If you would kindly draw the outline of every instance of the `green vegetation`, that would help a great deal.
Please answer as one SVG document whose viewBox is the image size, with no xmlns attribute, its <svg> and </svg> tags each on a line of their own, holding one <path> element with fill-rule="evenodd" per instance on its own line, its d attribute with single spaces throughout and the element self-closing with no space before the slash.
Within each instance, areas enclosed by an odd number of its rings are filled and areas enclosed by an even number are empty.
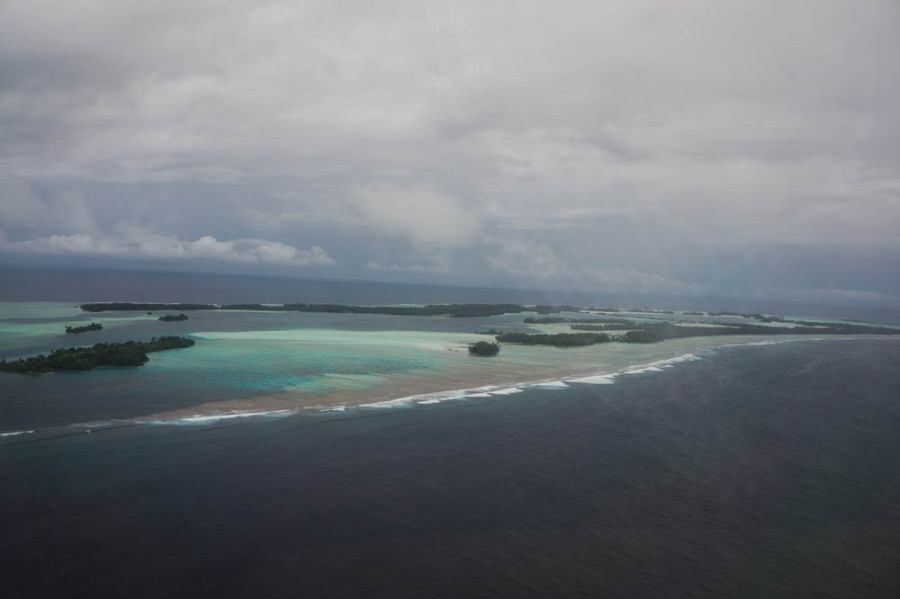
<svg viewBox="0 0 900 599">
<path fill-rule="evenodd" d="M 671 337 L 667 337 L 656 329 L 641 329 L 639 330 L 631 330 L 618 337 L 616 340 L 627 343 L 655 343 Z"/>
<path fill-rule="evenodd" d="M 147 353 L 189 347 L 195 344 L 194 340 L 188 338 L 172 336 L 152 338 L 150 342 L 98 343 L 90 347 L 56 349 L 48 355 L 43 355 L 11 361 L 0 360 L 0 371 L 19 373 L 44 373 L 62 370 L 86 371 L 101 366 L 140 366 L 149 360 Z"/>
<path fill-rule="evenodd" d="M 593 324 L 574 324 L 570 325 L 570 329 L 578 331 L 599 331 L 620 330 L 630 328 L 635 325 L 633 323 L 623 322 L 617 322 L 613 323 Z"/>
<path fill-rule="evenodd" d="M 552 306 L 550 305 L 538 305 L 534 307 L 534 311 L 540 314 L 549 314 L 563 312 L 579 312 L 582 310 L 580 308 L 569 305 Z"/>
<path fill-rule="evenodd" d="M 612 340 L 611 336 L 601 333 L 569 333 L 547 334 L 509 333 L 496 336 L 497 341 L 531 345 L 545 345 L 557 347 L 573 347 L 593 345 L 594 344 L 608 342 Z"/>
<path fill-rule="evenodd" d="M 102 330 L 103 327 L 101 323 L 90 323 L 92 324 L 81 326 L 70 326 L 68 324 L 65 328 L 65 332 L 68 334 L 75 334 L 93 331 Z"/>
<path fill-rule="evenodd" d="M 684 325 L 676 325 L 669 322 L 633 325 L 634 330 L 628 332 L 615 340 L 627 342 L 646 343 L 661 341 L 667 339 L 704 336 L 763 335 L 843 335 L 874 334 L 895 335 L 900 334 L 900 329 L 849 324 L 831 324 L 827 326 L 813 326 L 806 323 L 799 323 L 794 327 L 778 327 L 750 324 L 725 324 L 714 327 L 707 327 Z"/>
<path fill-rule="evenodd" d="M 900 334 L 900 329 L 849 324 L 833 324 L 826 326 L 814 326 L 807 323 L 797 322 L 795 327 L 776 327 L 752 324 L 724 324 L 712 327 L 674 324 L 670 322 L 642 323 L 622 321 L 614 324 L 573 324 L 569 327 L 574 331 L 599 331 L 624 328 L 631 329 L 621 334 L 614 335 L 592 332 L 581 332 L 550 334 L 508 333 L 496 335 L 496 341 L 532 345 L 546 345 L 558 347 L 570 347 L 585 346 L 613 341 L 628 343 L 654 343 L 670 339 L 706 336 L 760 335 L 842 335 L 873 334 L 896 335 Z M 781 320 L 776 322 L 796 322 Z"/>
<path fill-rule="evenodd" d="M 480 341 L 468 345 L 468 350 L 470 354 L 480 356 L 494 356 L 498 354 L 500 350 L 499 344 L 485 341 Z"/>
<path fill-rule="evenodd" d="M 794 321 L 789 321 L 782 317 L 778 316 L 767 316 L 759 314 L 752 314 L 751 317 L 762 322 L 769 323 L 776 322 L 780 323 L 791 322 L 796 322 Z"/>
<path fill-rule="evenodd" d="M 183 321 L 188 320 L 188 316 L 183 313 L 177 315 L 165 315 L 158 318 L 159 321 L 168 322 Z"/>
</svg>

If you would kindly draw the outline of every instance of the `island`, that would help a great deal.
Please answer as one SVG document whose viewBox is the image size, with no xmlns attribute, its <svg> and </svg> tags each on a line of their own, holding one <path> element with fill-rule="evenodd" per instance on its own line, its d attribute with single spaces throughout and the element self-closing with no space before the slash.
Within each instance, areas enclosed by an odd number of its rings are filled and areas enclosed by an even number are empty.
<svg viewBox="0 0 900 599">
<path fill-rule="evenodd" d="M 538 313 L 539 317 L 527 316 L 523 324 L 534 325 L 568 324 L 572 332 L 507 333 L 491 329 L 486 334 L 493 334 L 497 342 L 560 347 L 578 347 L 611 342 L 634 343 L 654 343 L 676 338 L 745 335 L 849 335 L 868 334 L 891 335 L 900 334 L 900 329 L 862 324 L 838 323 L 822 323 L 788 319 L 780 316 L 731 312 L 682 312 L 680 318 L 674 310 L 602 308 L 613 316 L 597 314 L 598 309 L 566 305 L 476 304 L 447 304 L 370 306 L 335 304 L 271 304 L 153 303 L 110 302 L 81 304 L 81 310 L 88 312 L 118 311 L 205 310 L 223 311 L 244 310 L 279 312 L 308 312 L 362 314 L 378 314 L 398 316 L 483 317 L 523 313 Z M 743 322 L 682 321 L 683 316 L 702 316 L 706 318 L 719 316 L 744 318 Z M 177 316 L 163 316 L 160 321 L 186 320 L 187 316 L 183 313 Z M 560 313 L 581 313 L 583 317 L 573 318 Z M 622 317 L 629 313 L 647 315 L 636 318 Z M 470 350 L 473 355 L 495 355 L 478 353 L 488 349 Z M 747 320 L 757 321 L 751 325 Z"/>
<path fill-rule="evenodd" d="M 609 342 L 614 339 L 609 335 L 600 333 L 565 333 L 551 334 L 505 333 L 495 337 L 498 342 L 513 343 L 528 345 L 545 345 L 557 347 L 573 347 L 593 345 L 597 343 Z"/>
<path fill-rule="evenodd" d="M 177 315 L 165 315 L 158 318 L 159 321 L 168 322 L 183 321 L 188 320 L 188 316 L 183 313 Z"/>
<path fill-rule="evenodd" d="M 819 324 L 796 320 L 788 320 L 781 317 L 766 317 L 765 322 L 794 325 L 790 326 L 773 326 L 739 323 L 685 323 L 661 322 L 647 323 L 617 319 L 604 324 L 585 324 L 577 323 L 568 325 L 575 332 L 563 333 L 505 333 L 494 336 L 498 342 L 561 347 L 577 347 L 609 342 L 638 343 L 655 343 L 671 339 L 694 337 L 747 335 L 857 335 L 863 334 L 882 335 L 900 335 L 900 329 L 896 328 L 839 323 Z M 595 332 L 617 330 L 618 334 Z"/>
<path fill-rule="evenodd" d="M 468 345 L 468 352 L 472 355 L 488 357 L 497 355 L 500 350 L 499 344 L 485 341 L 477 341 L 479 342 L 472 343 Z"/>
<path fill-rule="evenodd" d="M 526 306 L 515 304 L 432 304 L 421 306 L 393 305 L 379 306 L 369 306 L 334 304 L 309 304 L 305 303 L 285 304 L 221 304 L 107 302 L 109 303 L 87 303 L 80 306 L 83 311 L 94 313 L 108 311 L 150 311 L 177 310 L 181 311 L 214 310 L 224 311 L 231 310 L 251 310 L 256 311 L 378 314 L 401 316 L 442 316 L 455 318 L 468 317 L 487 317 L 510 313 L 535 312 L 543 314 L 566 311 L 578 310 L 571 306 Z"/>
<path fill-rule="evenodd" d="M 104 366 L 141 366 L 149 360 L 148 353 L 190 347 L 195 344 L 193 339 L 174 336 L 164 336 L 158 338 L 154 337 L 148 342 L 131 341 L 118 343 L 98 343 L 89 347 L 76 347 L 57 349 L 48 354 L 10 361 L 0 360 L 0 371 L 19 373 L 46 373 L 64 370 L 85 371 Z"/>
<path fill-rule="evenodd" d="M 68 334 L 76 334 L 93 331 L 102 330 L 103 328 L 102 324 L 94 322 L 88 325 L 78 326 L 71 326 L 69 325 L 65 326 L 65 332 Z"/>
</svg>

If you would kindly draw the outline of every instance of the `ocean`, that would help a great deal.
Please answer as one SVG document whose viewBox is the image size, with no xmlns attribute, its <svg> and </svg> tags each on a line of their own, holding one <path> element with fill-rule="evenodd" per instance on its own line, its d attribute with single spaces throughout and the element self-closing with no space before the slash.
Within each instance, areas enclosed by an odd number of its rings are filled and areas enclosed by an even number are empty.
<svg viewBox="0 0 900 599">
<path fill-rule="evenodd" d="M 345 323 L 314 314 L 286 324 L 282 314 L 193 315 L 179 327 L 198 336 L 197 347 L 154 355 L 144 368 L 24 377 L 0 374 L 0 470 L 0 597 L 24 597 L 896 597 L 900 582 L 900 341 L 893 338 L 806 339 L 644 349 L 649 354 L 605 356 L 581 350 L 512 355 L 499 365 L 470 364 L 444 346 L 465 341 L 479 324 L 452 319 L 400 325 L 393 316 Z M 59 328 L 77 315 L 68 303 L 4 304 L 0 351 L 23 354 L 58 342 Z M 356 408 L 357 402 L 238 418 L 190 418 L 199 400 L 272 396 L 282 403 L 288 388 L 291 397 L 367 397 L 376 405 Z M 414 395 L 401 401 L 381 401 L 385 389 L 418 388 L 464 375 L 480 382 L 511 368 L 516 372 L 558 373 L 565 362 L 581 370 L 596 360 L 597 376 L 548 378 L 549 385 L 475 386 L 464 393 Z M 145 317 L 105 316 L 103 336 L 147 335 L 159 324 Z"/>
</svg>

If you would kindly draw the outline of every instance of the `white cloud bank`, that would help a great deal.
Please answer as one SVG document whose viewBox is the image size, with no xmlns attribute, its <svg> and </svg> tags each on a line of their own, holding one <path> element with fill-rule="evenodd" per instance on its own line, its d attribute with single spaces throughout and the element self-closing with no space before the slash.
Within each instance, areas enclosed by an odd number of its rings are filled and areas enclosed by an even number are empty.
<svg viewBox="0 0 900 599">
<path fill-rule="evenodd" d="M 27 240 L 11 241 L 0 238 L 0 251 L 16 252 L 25 254 L 167 260 L 211 260 L 235 263 L 292 266 L 334 265 L 336 261 L 320 247 L 314 246 L 305 251 L 282 243 L 261 239 L 241 239 L 220 241 L 211 236 L 203 236 L 193 241 L 188 241 L 127 226 L 117 226 L 113 235 L 96 235 L 85 233 L 77 233 L 69 235 L 57 235 Z"/>
</svg>

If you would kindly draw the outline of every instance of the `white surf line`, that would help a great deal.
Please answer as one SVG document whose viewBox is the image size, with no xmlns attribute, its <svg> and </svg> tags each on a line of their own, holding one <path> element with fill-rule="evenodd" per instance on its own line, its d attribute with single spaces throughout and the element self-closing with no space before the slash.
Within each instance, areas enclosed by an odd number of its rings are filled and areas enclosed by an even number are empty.
<svg viewBox="0 0 900 599">
<path fill-rule="evenodd" d="M 532 387 L 547 389 L 562 389 L 570 387 L 567 383 L 562 380 L 556 380 L 554 381 L 550 381 L 534 383 L 527 386 Z"/>
<path fill-rule="evenodd" d="M 614 384 L 615 380 L 614 380 L 617 375 L 615 372 L 610 374 L 605 374 L 574 378 L 564 379 L 570 383 L 597 384 Z"/>
<path fill-rule="evenodd" d="M 357 405 L 356 408 L 383 409 L 387 409 L 410 406 L 415 400 L 415 396 L 410 396 L 408 397 L 403 397 L 391 400 L 388 400 Z"/>
<path fill-rule="evenodd" d="M 34 434 L 36 430 L 24 430 L 22 431 L 12 431 L 8 432 L 0 433 L 0 437 L 11 437 L 29 434 Z"/>
<path fill-rule="evenodd" d="M 507 396 L 522 392 L 521 387 L 528 384 L 511 385 L 505 384 L 501 385 L 489 385 L 473 388 L 457 389 L 419 394 L 388 400 L 367 403 L 349 407 L 377 409 L 407 407 L 415 405 L 432 405 L 448 401 L 455 401 L 473 398 L 488 398 L 496 396 Z"/>
<path fill-rule="evenodd" d="M 163 425 L 198 425 L 209 424 L 223 420 L 258 417 L 286 416 L 297 412 L 289 408 L 280 410 L 264 411 L 231 411 L 222 413 L 196 414 L 189 416 L 155 419 L 136 419 L 131 422 L 138 424 Z"/>
<path fill-rule="evenodd" d="M 510 395 L 523 392 L 521 388 L 516 386 L 505 388 L 488 392 L 492 395 Z"/>
<path fill-rule="evenodd" d="M 617 376 L 630 373 L 659 372 L 677 363 L 698 359 L 696 351 L 644 364 L 639 364 L 626 367 L 616 372 L 560 379 L 521 382 L 513 385 L 490 385 L 469 389 L 460 389 L 413 395 L 389 400 L 359 404 L 355 406 L 345 406 L 366 409 L 385 409 L 411 407 L 418 405 L 434 405 L 448 401 L 472 399 L 486 399 L 499 396 L 507 396 L 523 392 L 526 388 L 535 388 L 549 390 L 560 390 L 568 388 L 570 383 L 603 384 L 612 384 Z"/>
<path fill-rule="evenodd" d="M 614 384 L 617 377 L 630 374 L 640 374 L 652 372 L 662 372 L 666 369 L 671 368 L 675 365 L 680 363 L 702 359 L 701 353 L 713 348 L 704 348 L 676 356 L 647 363 L 628 366 L 614 372 L 568 378 L 564 378 L 562 382 L 569 383 L 596 384 Z"/>
</svg>

